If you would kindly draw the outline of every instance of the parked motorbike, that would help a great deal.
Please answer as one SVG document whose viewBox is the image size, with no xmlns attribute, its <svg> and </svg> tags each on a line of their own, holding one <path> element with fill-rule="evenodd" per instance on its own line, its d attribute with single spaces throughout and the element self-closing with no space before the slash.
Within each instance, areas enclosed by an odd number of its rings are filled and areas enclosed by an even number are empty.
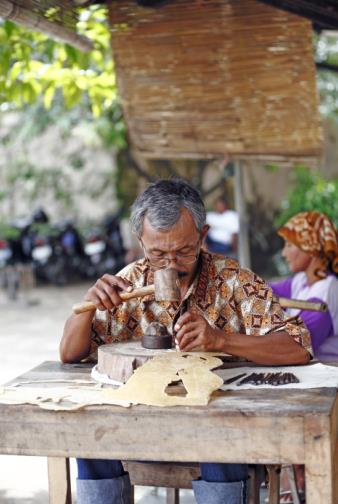
<svg viewBox="0 0 338 504">
<path fill-rule="evenodd" d="M 88 259 L 87 270 L 87 274 L 89 278 L 98 278 L 106 273 L 114 274 L 123 268 L 125 252 L 119 222 L 119 213 L 109 215 L 103 219 L 102 224 L 93 228 L 87 232 L 84 247 L 85 254 Z"/>
<path fill-rule="evenodd" d="M 9 241 L 5 239 L 0 239 L 0 268 L 2 268 L 6 266 L 10 261 L 10 259 L 12 255 L 12 253 Z"/>
<path fill-rule="evenodd" d="M 107 246 L 111 254 L 115 259 L 116 263 L 115 267 L 117 271 L 123 268 L 125 264 L 125 257 L 126 251 L 124 245 L 120 226 L 120 222 L 122 211 L 122 209 L 115 213 L 107 215 L 104 219 L 103 224 L 105 232 Z"/>
<path fill-rule="evenodd" d="M 39 209 L 26 219 L 18 219 L 13 225 L 17 234 L 15 239 L 9 240 L 1 237 L 1 228 L 0 232 L 0 266 L 10 264 L 31 266 L 34 276 L 38 281 L 51 283 L 55 285 L 63 285 L 71 281 L 82 279 L 96 279 L 106 273 L 114 274 L 124 266 L 125 251 L 120 230 L 119 213 L 108 215 L 101 223 L 88 230 L 84 238 L 71 219 L 66 219 L 56 224 L 51 224 L 47 215 L 43 209 Z"/>
<path fill-rule="evenodd" d="M 58 232 L 53 227 L 48 224 L 35 224 L 32 228 L 32 248 L 31 253 L 34 272 L 37 279 L 39 281 L 51 283 L 55 285 L 61 285 L 66 283 L 64 272 L 64 263 L 58 249 L 57 236 Z"/>
<path fill-rule="evenodd" d="M 19 266 L 21 257 L 20 250 L 21 252 L 20 239 L 20 230 L 16 227 L 14 223 L 7 225 L 0 225 L 0 231 L 1 235 L 0 242 L 0 285 L 7 295 L 8 299 L 13 300 L 17 299 L 20 282 L 20 271 Z"/>
<path fill-rule="evenodd" d="M 58 224 L 59 234 L 59 241 L 61 246 L 64 262 L 66 275 L 68 280 L 73 280 L 82 279 L 87 277 L 87 259 L 84 248 L 82 236 L 75 226 L 74 222 L 70 219 L 67 219 Z"/>
<path fill-rule="evenodd" d="M 102 230 L 98 228 L 94 228 L 88 232 L 85 241 L 84 250 L 87 260 L 86 271 L 88 278 L 98 278 L 106 273 L 116 273 L 116 261 L 114 257 L 111 253 L 107 245 L 107 241 Z"/>
</svg>

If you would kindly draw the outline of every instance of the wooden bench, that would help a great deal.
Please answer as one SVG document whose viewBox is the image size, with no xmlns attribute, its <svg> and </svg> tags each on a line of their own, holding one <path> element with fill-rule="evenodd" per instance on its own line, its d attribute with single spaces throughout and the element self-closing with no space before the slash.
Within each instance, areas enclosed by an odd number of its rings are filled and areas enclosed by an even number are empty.
<svg viewBox="0 0 338 504">
<path fill-rule="evenodd" d="M 132 485 L 163 487 L 167 489 L 167 493 L 166 504 L 179 504 L 179 489 L 192 489 L 192 480 L 199 478 L 200 474 L 199 464 L 193 463 L 189 464 L 185 463 L 154 463 L 132 462 L 123 462 L 125 470 L 129 472 Z M 248 504 L 259 504 L 260 500 L 260 489 L 261 485 L 265 480 L 265 470 L 263 465 L 249 465 L 249 493 Z M 271 476 L 273 479 L 273 486 L 274 491 L 278 491 L 279 498 L 279 485 L 276 481 L 278 478 L 278 472 L 275 468 L 276 466 L 269 466 L 271 469 Z M 271 496 L 271 501 L 269 496 L 269 504 L 276 504 L 279 502 Z"/>
</svg>

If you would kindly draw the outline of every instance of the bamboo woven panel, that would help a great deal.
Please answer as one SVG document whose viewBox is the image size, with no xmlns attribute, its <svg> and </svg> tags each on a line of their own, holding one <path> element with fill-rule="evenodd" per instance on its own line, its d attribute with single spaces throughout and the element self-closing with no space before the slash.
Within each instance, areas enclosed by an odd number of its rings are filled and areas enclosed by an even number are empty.
<svg viewBox="0 0 338 504">
<path fill-rule="evenodd" d="M 135 149 L 145 157 L 164 158 L 190 157 L 195 158 L 223 154 L 248 155 L 315 156 L 321 151 L 321 128 L 319 118 L 313 56 L 311 22 L 253 0 L 179 0 L 167 2 L 156 8 L 139 7 L 134 0 L 120 0 L 110 3 L 109 12 L 112 34 L 112 41 L 119 91 L 131 140 Z"/>
</svg>

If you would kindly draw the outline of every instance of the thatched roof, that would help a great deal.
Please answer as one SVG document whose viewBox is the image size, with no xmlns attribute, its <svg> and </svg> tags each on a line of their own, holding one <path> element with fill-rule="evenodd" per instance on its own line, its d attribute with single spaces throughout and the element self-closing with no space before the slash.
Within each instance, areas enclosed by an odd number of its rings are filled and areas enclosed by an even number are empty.
<svg viewBox="0 0 338 504">
<path fill-rule="evenodd" d="M 165 158 L 186 157 L 196 158 L 220 155 L 226 152 L 238 156 L 287 155 L 306 156 L 317 155 L 321 149 L 321 137 L 312 46 L 312 29 L 309 21 L 253 0 L 216 0 L 202 3 L 198 0 L 180 0 L 165 3 L 158 9 L 146 9 L 136 5 L 133 0 L 120 0 L 110 4 L 110 17 L 113 50 L 119 91 L 131 140 L 136 150 L 145 157 Z"/>
<path fill-rule="evenodd" d="M 90 50 L 92 44 L 86 39 L 76 34 L 76 24 L 78 8 L 95 4 L 117 4 L 118 0 L 59 0 L 55 1 L 49 0 L 0 0 L 0 17 L 11 19 L 32 29 L 39 30 L 59 39 L 69 43 L 85 51 Z M 337 2 L 330 0 L 256 0 L 311 20 L 316 29 L 338 29 L 338 7 Z M 166 3 L 174 3 L 178 0 L 133 0 L 135 4 L 146 9 L 163 7 Z"/>
<path fill-rule="evenodd" d="M 110 0 L 104 2 L 85 0 L 0 0 L 0 17 L 7 18 L 65 41 L 84 50 L 92 48 L 90 41 L 76 33 L 77 7 L 98 3 L 108 3 L 112 28 L 112 42 L 121 99 L 131 139 L 138 152 L 147 157 L 208 157 L 227 152 L 232 154 L 262 156 L 278 155 L 314 156 L 320 152 L 321 140 L 311 36 L 312 21 L 316 27 L 338 28 L 338 7 L 334 1 L 316 0 L 216 0 L 210 1 L 190 0 Z"/>
</svg>

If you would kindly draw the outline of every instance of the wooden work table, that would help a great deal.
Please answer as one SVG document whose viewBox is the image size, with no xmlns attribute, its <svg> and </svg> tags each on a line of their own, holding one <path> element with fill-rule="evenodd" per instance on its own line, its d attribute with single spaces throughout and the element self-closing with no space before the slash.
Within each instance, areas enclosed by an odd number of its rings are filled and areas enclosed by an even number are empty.
<svg viewBox="0 0 338 504">
<path fill-rule="evenodd" d="M 127 408 L 115 406 L 92 406 L 76 411 L 48 411 L 32 405 L 0 405 L 0 454 L 47 456 L 49 463 L 50 503 L 70 502 L 68 479 L 68 457 L 97 458 L 113 458 L 125 460 L 256 463 L 262 464 L 283 463 L 306 464 L 306 504 L 338 504 L 337 452 L 337 423 L 338 413 L 337 390 L 332 388 L 298 390 L 250 390 L 218 392 L 207 407 L 175 407 L 167 408 L 149 407 L 140 405 Z M 75 378 L 80 379 L 88 378 L 91 366 L 46 362 L 13 381 L 31 381 Z M 60 500 L 60 488 L 65 496 Z"/>
</svg>

